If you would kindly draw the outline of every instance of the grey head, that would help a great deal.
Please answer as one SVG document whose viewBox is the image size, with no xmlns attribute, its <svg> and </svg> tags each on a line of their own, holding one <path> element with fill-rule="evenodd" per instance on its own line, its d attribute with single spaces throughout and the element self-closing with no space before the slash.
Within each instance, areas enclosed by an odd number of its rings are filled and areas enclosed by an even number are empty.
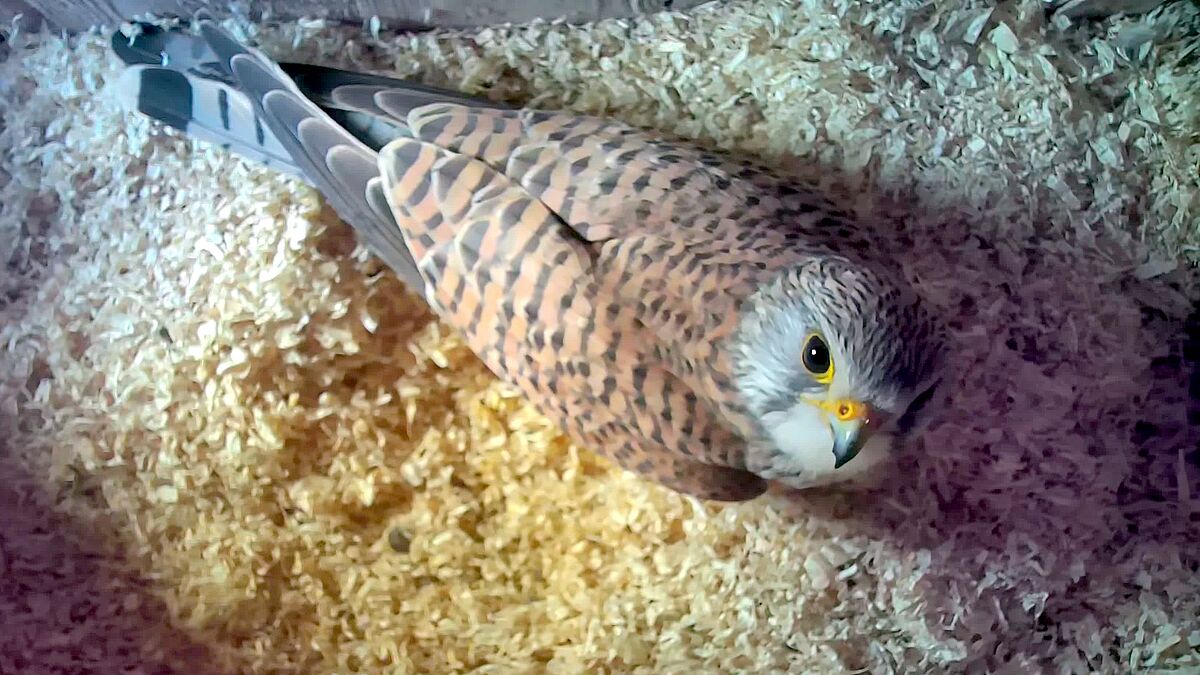
<svg viewBox="0 0 1200 675">
<path fill-rule="evenodd" d="M 908 287 L 894 278 L 838 257 L 819 257 L 781 273 L 744 303 L 739 328 L 730 343 L 734 378 L 746 410 L 760 428 L 759 450 L 750 454 L 747 469 L 798 487 L 837 481 L 855 472 L 843 469 L 873 439 L 888 450 L 896 421 L 938 382 L 947 344 L 944 327 Z"/>
</svg>

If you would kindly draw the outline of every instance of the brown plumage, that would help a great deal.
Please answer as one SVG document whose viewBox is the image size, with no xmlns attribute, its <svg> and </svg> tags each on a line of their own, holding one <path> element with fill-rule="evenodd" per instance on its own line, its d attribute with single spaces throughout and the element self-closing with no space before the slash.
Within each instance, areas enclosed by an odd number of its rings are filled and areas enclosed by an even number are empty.
<svg viewBox="0 0 1200 675">
<path fill-rule="evenodd" d="M 141 111 L 302 177 L 316 185 L 371 246 L 445 321 L 462 331 L 471 349 L 499 376 L 510 381 L 574 440 L 676 490 L 710 500 L 744 500 L 762 493 L 769 477 L 800 486 L 839 478 L 806 456 L 810 444 L 842 464 L 859 452 L 871 423 L 900 414 L 933 381 L 942 346 L 939 328 L 912 294 L 857 253 L 868 246 L 852 220 L 825 201 L 761 167 L 667 140 L 612 120 L 550 112 L 515 110 L 395 80 L 294 64 L 279 65 L 237 43 L 212 24 L 202 24 L 202 37 L 154 32 L 133 45 L 114 37 L 116 51 L 129 63 L 155 63 L 154 52 L 187 41 L 195 60 L 131 68 L 130 94 Z M 163 113 L 180 98 L 173 87 L 188 87 L 189 110 Z M 206 115 L 201 98 L 206 86 L 219 97 Z M 237 126 L 228 110 L 248 111 Z M 828 374 L 809 361 L 829 360 Z"/>
</svg>

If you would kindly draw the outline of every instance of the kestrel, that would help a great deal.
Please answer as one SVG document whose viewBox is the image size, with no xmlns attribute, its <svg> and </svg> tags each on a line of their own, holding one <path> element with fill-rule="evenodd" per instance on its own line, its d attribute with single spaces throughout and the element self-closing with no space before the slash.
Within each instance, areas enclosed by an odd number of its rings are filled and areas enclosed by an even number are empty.
<svg viewBox="0 0 1200 675">
<path fill-rule="evenodd" d="M 377 255 L 446 322 L 462 332 L 469 347 L 497 375 L 513 384 L 574 441 L 678 492 L 718 501 L 748 500 L 764 492 L 770 479 L 798 488 L 835 482 L 891 452 L 898 419 L 937 382 L 946 343 L 941 323 L 887 266 L 889 258 L 866 243 L 864 225 L 802 185 L 769 169 L 609 119 L 560 112 L 519 109 L 398 79 L 304 64 L 278 64 L 205 19 L 197 34 L 148 26 L 134 39 L 115 33 L 112 47 L 129 66 L 119 84 L 131 108 L 184 132 L 301 178 L 316 187 Z"/>
</svg>

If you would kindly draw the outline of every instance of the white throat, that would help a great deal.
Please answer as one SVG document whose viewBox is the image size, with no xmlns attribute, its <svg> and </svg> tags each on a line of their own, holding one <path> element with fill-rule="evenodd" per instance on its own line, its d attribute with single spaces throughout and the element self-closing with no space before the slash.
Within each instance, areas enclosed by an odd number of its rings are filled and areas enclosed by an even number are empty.
<svg viewBox="0 0 1200 675">
<path fill-rule="evenodd" d="M 880 433 L 870 438 L 856 457 L 845 466 L 835 470 L 835 458 L 833 454 L 833 434 L 826 415 L 816 407 L 805 403 L 797 403 L 787 410 L 768 413 L 763 417 L 763 424 L 777 452 L 768 462 L 767 466 L 757 469 L 764 477 L 777 480 L 793 488 L 804 488 L 841 482 L 856 477 L 872 468 L 885 458 L 892 441 L 889 433 Z"/>
</svg>

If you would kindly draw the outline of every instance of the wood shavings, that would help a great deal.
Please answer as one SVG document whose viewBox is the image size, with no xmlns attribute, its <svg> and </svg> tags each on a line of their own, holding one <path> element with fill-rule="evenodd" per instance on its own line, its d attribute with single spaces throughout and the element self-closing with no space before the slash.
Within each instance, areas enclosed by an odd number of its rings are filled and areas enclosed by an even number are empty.
<svg viewBox="0 0 1200 675">
<path fill-rule="evenodd" d="M 279 26 L 229 25 L 276 57 L 396 73 L 494 98 L 606 114 L 782 164 L 818 183 L 884 228 L 901 268 L 948 318 L 957 347 L 950 376 L 891 473 L 860 492 L 776 493 L 756 503 L 720 508 L 666 493 L 567 443 L 369 258 L 309 189 L 120 111 L 102 93 L 117 71 L 103 36 L 14 35 L 0 70 L 0 239 L 8 264 L 0 278 L 0 438 L 6 441 L 0 495 L 21 494 L 22 516 L 0 523 L 0 671 L 117 672 L 134 663 L 154 672 L 825 672 L 1189 672 L 1200 668 L 1200 559 L 1194 506 L 1200 463 L 1186 382 L 1189 314 L 1194 312 L 1200 79 L 1194 66 L 1200 11 L 1178 2 L 1140 18 L 1158 36 L 1136 65 L 1110 39 L 1117 24 L 1099 23 L 1069 40 L 1041 19 L 1039 4 L 759 1 L 580 27 L 548 24 L 410 35 L 308 22 Z M 71 549 L 78 530 L 101 544 Z M 103 599 L 74 608 L 67 597 Z"/>
</svg>

